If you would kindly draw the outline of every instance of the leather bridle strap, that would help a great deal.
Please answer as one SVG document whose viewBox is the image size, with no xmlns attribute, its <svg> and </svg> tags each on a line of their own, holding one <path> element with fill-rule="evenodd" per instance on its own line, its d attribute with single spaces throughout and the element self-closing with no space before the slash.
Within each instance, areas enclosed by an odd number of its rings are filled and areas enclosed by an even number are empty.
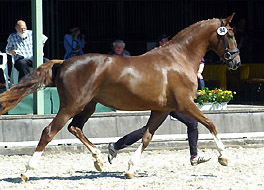
<svg viewBox="0 0 264 190">
<path fill-rule="evenodd" d="M 226 34 L 222 36 L 218 35 L 219 39 L 222 40 L 225 47 L 225 52 L 223 56 L 223 59 L 226 61 L 232 61 L 240 52 L 238 48 L 231 50 L 229 50 L 229 46 L 227 42 L 226 41 L 225 36 Z M 222 19 L 220 19 L 221 25 L 221 27 L 224 27 L 224 24 Z M 234 57 L 233 54 L 236 54 Z"/>
</svg>

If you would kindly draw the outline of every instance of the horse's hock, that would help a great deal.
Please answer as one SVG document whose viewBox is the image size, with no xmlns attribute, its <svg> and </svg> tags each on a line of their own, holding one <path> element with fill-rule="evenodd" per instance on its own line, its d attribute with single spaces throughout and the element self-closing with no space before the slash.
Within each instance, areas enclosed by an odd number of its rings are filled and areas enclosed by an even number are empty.
<svg viewBox="0 0 264 190">
<path fill-rule="evenodd" d="M 85 125 L 84 132 L 89 138 L 99 138 L 120 137 L 132 131 L 145 125 L 151 112 L 145 111 L 143 112 L 119 112 L 97 113 L 94 114 Z M 242 106 L 228 105 L 228 109 L 219 111 L 204 111 L 205 115 L 209 117 L 215 124 L 219 133 L 244 133 L 263 132 L 262 118 L 264 117 L 264 107 L 260 106 Z M 55 115 L 2 115 L 0 122 L 0 145 L 5 146 L 9 142 L 38 141 L 42 132 L 43 128 L 49 124 Z M 186 126 L 177 120 L 172 120 L 169 116 L 155 134 L 156 135 L 164 135 L 181 134 L 185 135 L 187 130 Z M 69 133 L 65 126 L 54 139 L 76 139 L 73 135 Z M 208 130 L 199 123 L 199 134 L 208 134 Z"/>
</svg>

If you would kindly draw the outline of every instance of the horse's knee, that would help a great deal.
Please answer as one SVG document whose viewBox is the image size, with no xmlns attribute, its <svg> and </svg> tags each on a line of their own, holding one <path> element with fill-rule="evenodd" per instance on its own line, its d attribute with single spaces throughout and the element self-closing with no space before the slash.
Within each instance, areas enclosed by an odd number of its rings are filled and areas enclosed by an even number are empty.
<svg viewBox="0 0 264 190">
<path fill-rule="evenodd" d="M 43 151 L 45 146 L 50 142 L 55 135 L 57 133 L 53 133 L 51 132 L 51 128 L 52 127 L 48 126 L 44 128 L 42 132 L 41 138 L 38 145 L 36 149 L 36 151 Z"/>
<path fill-rule="evenodd" d="M 42 138 L 44 138 L 48 140 L 52 138 L 53 134 L 52 136 L 51 128 L 52 127 L 48 126 L 44 128 L 42 132 Z"/>
<path fill-rule="evenodd" d="M 208 126 L 206 126 L 209 131 L 215 135 L 217 135 L 217 131 L 215 126 L 212 121 L 210 121 Z"/>
</svg>

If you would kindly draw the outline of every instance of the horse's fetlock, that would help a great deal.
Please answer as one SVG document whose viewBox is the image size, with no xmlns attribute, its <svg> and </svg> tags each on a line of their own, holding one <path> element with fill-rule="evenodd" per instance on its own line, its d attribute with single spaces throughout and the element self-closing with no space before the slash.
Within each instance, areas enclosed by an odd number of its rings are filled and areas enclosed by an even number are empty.
<svg viewBox="0 0 264 190">
<path fill-rule="evenodd" d="M 130 166 L 134 166 L 134 162 L 130 159 L 128 163 L 129 168 Z"/>
<path fill-rule="evenodd" d="M 96 159 L 100 159 L 100 152 L 101 154 L 100 150 L 95 151 L 97 152 L 92 153 L 92 156 Z"/>
<path fill-rule="evenodd" d="M 25 165 L 26 170 L 34 170 L 36 167 L 37 166 L 29 163 Z"/>
<path fill-rule="evenodd" d="M 96 159 L 98 156 L 97 154 L 92 154 L 92 157 Z"/>
</svg>

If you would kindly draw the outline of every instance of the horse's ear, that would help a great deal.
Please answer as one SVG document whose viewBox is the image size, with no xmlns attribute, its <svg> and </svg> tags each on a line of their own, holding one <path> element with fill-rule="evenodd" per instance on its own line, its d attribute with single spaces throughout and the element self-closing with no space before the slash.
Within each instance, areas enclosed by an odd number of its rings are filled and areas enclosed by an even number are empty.
<svg viewBox="0 0 264 190">
<path fill-rule="evenodd" d="M 225 25 L 226 25 L 230 24 L 235 14 L 234 12 L 232 15 L 227 18 L 226 17 L 226 21 Z"/>
</svg>

